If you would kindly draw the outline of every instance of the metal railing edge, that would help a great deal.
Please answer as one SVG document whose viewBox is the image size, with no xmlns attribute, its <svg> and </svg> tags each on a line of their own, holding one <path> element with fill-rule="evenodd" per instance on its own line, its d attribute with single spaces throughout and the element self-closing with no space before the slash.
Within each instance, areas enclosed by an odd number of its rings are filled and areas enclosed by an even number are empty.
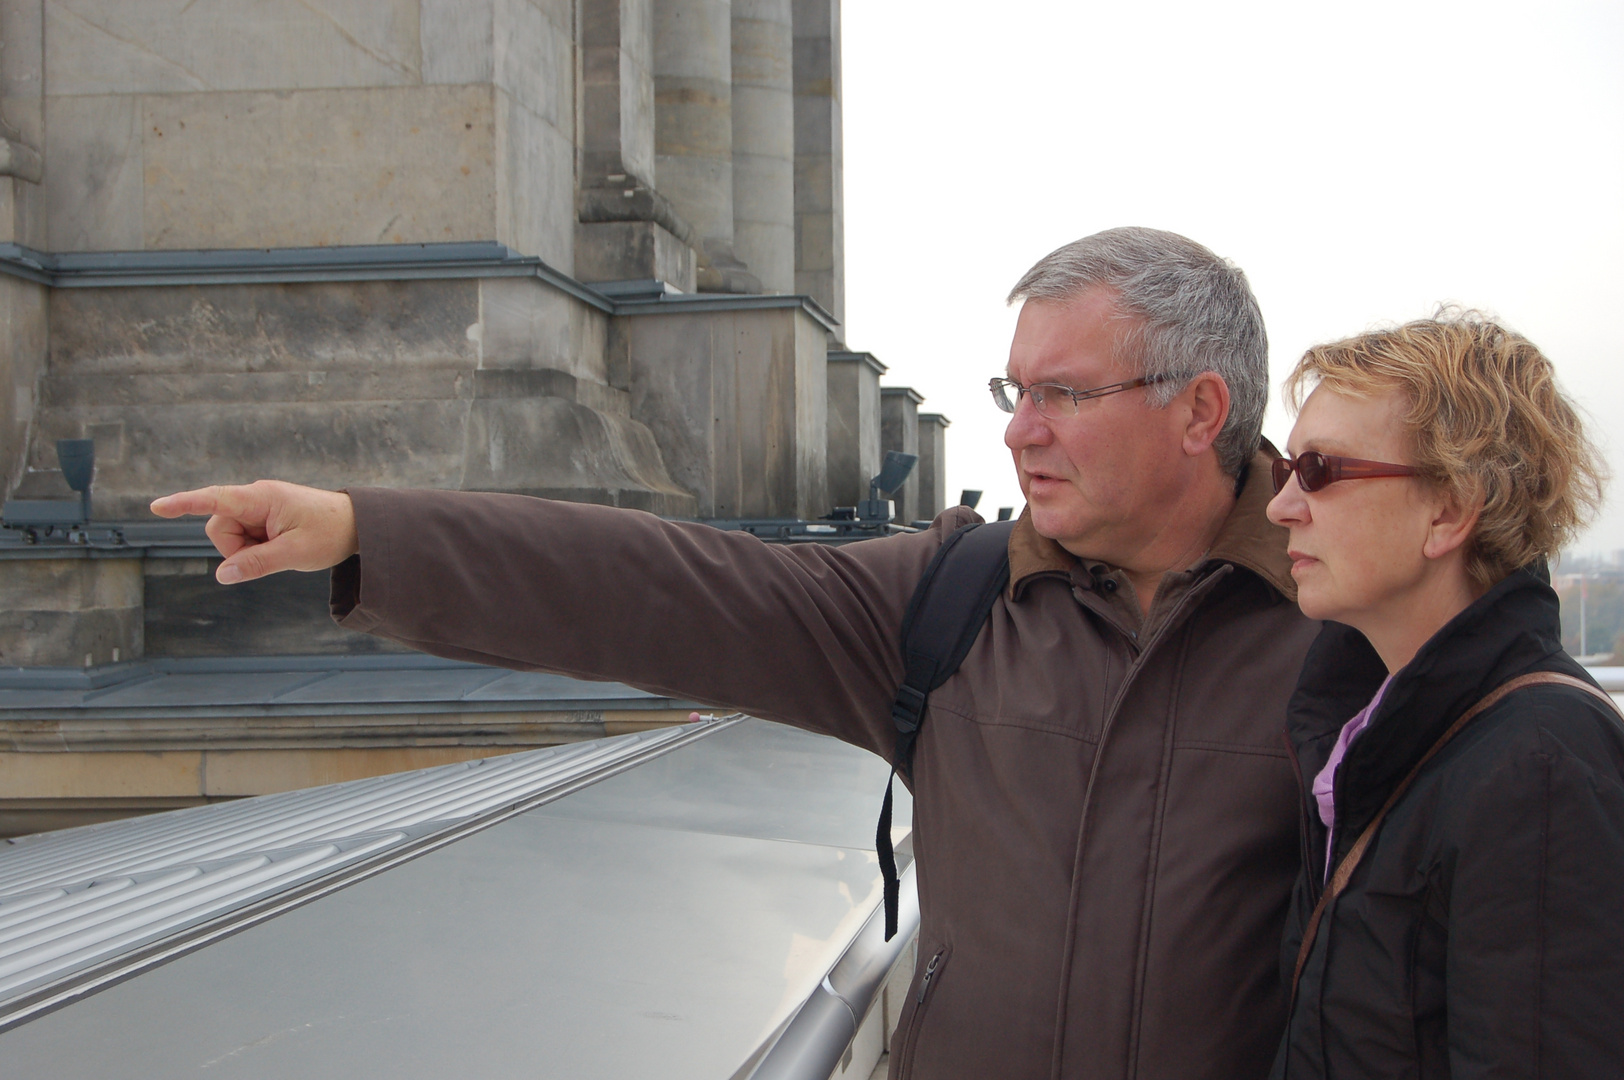
<svg viewBox="0 0 1624 1080">
<path fill-rule="evenodd" d="M 827 1080 L 835 1071 L 879 997 L 881 991 L 917 933 L 921 922 L 914 863 L 910 863 L 900 878 L 898 933 L 888 942 L 883 939 L 884 905 L 877 905 L 837 961 L 786 1024 L 782 1025 L 756 1054 L 759 1064 L 739 1071 L 746 1080 Z"/>
</svg>

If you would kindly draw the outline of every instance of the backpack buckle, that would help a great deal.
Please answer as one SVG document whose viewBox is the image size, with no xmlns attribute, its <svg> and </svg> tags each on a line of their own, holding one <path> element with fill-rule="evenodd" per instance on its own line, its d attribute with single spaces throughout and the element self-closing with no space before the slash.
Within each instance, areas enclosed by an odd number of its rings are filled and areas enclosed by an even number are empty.
<svg viewBox="0 0 1624 1080">
<path fill-rule="evenodd" d="M 898 731 L 904 734 L 912 733 L 918 729 L 927 698 L 927 694 L 911 686 L 904 684 L 898 687 L 892 710 L 892 719 Z"/>
</svg>

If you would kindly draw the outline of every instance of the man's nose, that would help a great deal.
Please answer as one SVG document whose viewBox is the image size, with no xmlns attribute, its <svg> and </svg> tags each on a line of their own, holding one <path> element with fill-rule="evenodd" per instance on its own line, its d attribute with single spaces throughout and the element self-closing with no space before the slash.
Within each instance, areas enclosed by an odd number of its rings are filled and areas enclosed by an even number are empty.
<svg viewBox="0 0 1624 1080">
<path fill-rule="evenodd" d="M 1004 439 L 1006 446 L 1012 450 L 1018 450 L 1026 446 L 1047 444 L 1052 438 L 1052 431 L 1046 421 L 1037 411 L 1030 394 L 1021 394 L 1017 400 L 1016 409 L 1006 428 Z"/>
</svg>

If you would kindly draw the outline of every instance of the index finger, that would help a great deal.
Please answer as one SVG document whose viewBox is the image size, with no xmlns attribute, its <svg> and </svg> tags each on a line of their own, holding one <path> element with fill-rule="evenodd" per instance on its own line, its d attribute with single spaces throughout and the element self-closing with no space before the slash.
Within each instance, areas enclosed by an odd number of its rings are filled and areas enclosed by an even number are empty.
<svg viewBox="0 0 1624 1080">
<path fill-rule="evenodd" d="M 150 504 L 151 511 L 159 517 L 171 518 L 187 515 L 223 515 L 231 517 L 241 517 L 254 511 L 256 500 L 244 486 L 213 486 L 176 493 L 156 499 Z"/>
</svg>

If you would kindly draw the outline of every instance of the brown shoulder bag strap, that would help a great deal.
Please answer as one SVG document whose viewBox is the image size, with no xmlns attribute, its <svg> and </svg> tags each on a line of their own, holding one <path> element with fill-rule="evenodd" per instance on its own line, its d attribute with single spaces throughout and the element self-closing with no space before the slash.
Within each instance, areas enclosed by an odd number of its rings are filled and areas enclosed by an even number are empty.
<svg viewBox="0 0 1624 1080">
<path fill-rule="evenodd" d="M 1296 960 L 1291 987 L 1291 1002 L 1294 1006 L 1300 979 L 1325 911 L 1345 889 L 1389 810 L 1401 799 L 1426 763 L 1474 718 L 1512 692 L 1532 685 L 1559 684 L 1582 690 L 1600 699 L 1624 721 L 1624 713 L 1607 693 L 1576 677 L 1553 672 L 1537 672 L 1516 677 L 1500 685 L 1462 714 L 1439 738 L 1398 785 L 1338 865 L 1314 909 L 1306 926 Z"/>
</svg>

